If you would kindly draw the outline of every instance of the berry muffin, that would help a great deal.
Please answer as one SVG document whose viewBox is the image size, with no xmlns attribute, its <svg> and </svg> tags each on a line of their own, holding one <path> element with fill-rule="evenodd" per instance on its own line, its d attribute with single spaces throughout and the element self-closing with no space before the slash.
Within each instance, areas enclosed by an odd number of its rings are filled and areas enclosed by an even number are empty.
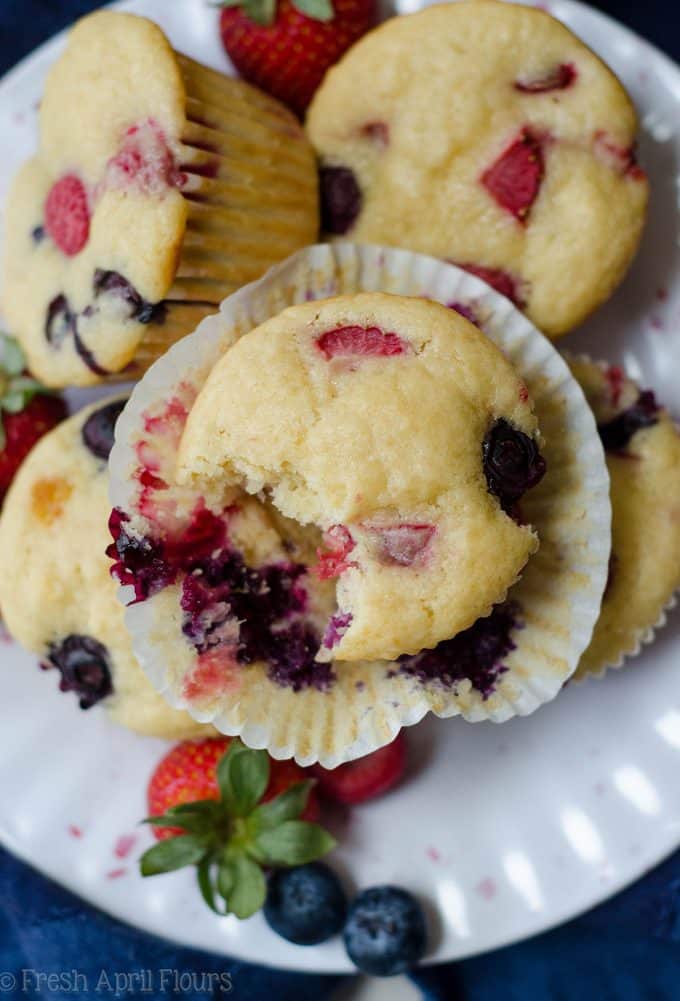
<svg viewBox="0 0 680 1001">
<path fill-rule="evenodd" d="M 104 10 L 82 19 L 70 33 L 67 49 L 49 73 L 40 112 L 40 152 L 20 172 L 8 196 L 3 301 L 6 318 L 23 345 L 32 371 L 47 385 L 91 384 L 113 376 L 136 378 L 169 345 L 188 332 L 228 294 L 315 238 L 318 226 L 317 183 L 313 153 L 294 116 L 273 99 L 245 83 L 214 72 L 173 51 L 159 27 L 144 18 Z"/>
<path fill-rule="evenodd" d="M 659 622 L 665 607 L 680 584 L 680 434 L 668 412 L 657 403 L 653 392 L 640 390 L 618 367 L 606 367 L 581 358 L 568 359 L 572 372 L 581 385 L 594 412 L 606 454 L 612 505 L 612 547 L 609 576 L 600 614 L 591 642 L 581 659 L 575 678 L 600 673 L 608 666 L 619 666 L 627 655 L 634 654 Z"/>
<path fill-rule="evenodd" d="M 575 326 L 612 293 L 625 274 L 640 239 L 648 197 L 648 183 L 635 158 L 636 113 L 625 91 L 611 71 L 561 23 L 539 9 L 490 0 L 477 0 L 430 7 L 414 15 L 391 19 L 358 42 L 327 75 L 310 108 L 306 128 L 321 161 L 322 228 L 328 235 L 407 248 L 447 259 L 476 274 L 518 305 L 549 337 L 556 338 Z"/>
<path fill-rule="evenodd" d="M 5 502 L 0 523 L 0 608 L 9 631 L 24 647 L 40 656 L 43 667 L 56 669 L 61 675 L 60 690 L 74 692 L 84 710 L 101 702 L 116 723 L 143 734 L 169 738 L 184 738 L 212 731 L 171 707 L 150 686 L 133 654 L 105 551 L 108 541 L 107 521 L 109 513 L 107 461 L 113 442 L 113 427 L 125 401 L 115 399 L 83 409 L 40 440 L 19 470 Z"/>
<path fill-rule="evenodd" d="M 267 497 L 284 517 L 323 531 L 323 545 L 312 573 L 323 579 L 337 579 L 338 609 L 326 629 L 317 660 L 393 659 L 429 648 L 469 627 L 504 597 L 538 543 L 533 530 L 513 516 L 520 494 L 540 480 L 545 468 L 538 449 L 537 423 L 524 382 L 494 343 L 455 311 L 422 299 L 374 293 L 307 303 L 287 309 L 237 340 L 214 367 L 190 411 L 179 449 L 178 476 L 180 483 L 244 488 L 248 493 Z"/>
</svg>

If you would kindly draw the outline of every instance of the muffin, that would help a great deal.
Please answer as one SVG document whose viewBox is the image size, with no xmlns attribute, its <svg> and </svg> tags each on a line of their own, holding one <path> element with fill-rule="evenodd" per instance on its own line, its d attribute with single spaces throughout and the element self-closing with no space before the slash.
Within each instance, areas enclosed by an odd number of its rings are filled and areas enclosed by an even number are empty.
<svg viewBox="0 0 680 1001">
<path fill-rule="evenodd" d="M 188 714 L 173 709 L 153 690 L 134 656 L 105 550 L 109 540 L 107 525 L 109 514 L 107 460 L 112 445 L 114 425 L 125 401 L 114 399 L 85 408 L 42 438 L 21 467 L 8 494 L 0 520 L 0 607 L 9 632 L 27 649 L 36 653 L 44 667 L 59 671 L 61 691 L 74 692 L 83 710 L 101 702 L 114 722 L 140 733 L 158 737 L 182 739 L 213 732 L 192 720 Z"/>
<path fill-rule="evenodd" d="M 657 401 L 653 392 L 640 390 L 618 367 L 595 363 L 585 358 L 569 358 L 572 372 L 581 385 L 594 412 L 606 454 L 612 505 L 612 547 L 608 580 L 599 617 L 589 646 L 582 656 L 575 677 L 599 674 L 608 666 L 620 666 L 626 656 L 637 653 L 641 643 L 650 638 L 674 592 L 680 585 L 680 434 L 670 415 Z"/>
<path fill-rule="evenodd" d="M 134 649 L 155 689 L 195 718 L 279 757 L 331 767 L 369 753 L 430 712 L 476 722 L 529 714 L 559 693 L 590 639 L 604 590 L 610 541 L 610 509 L 605 461 L 592 413 L 562 357 L 511 304 L 482 282 L 449 264 L 401 250 L 344 243 L 309 247 L 222 303 L 219 311 L 169 351 L 140 382 L 119 420 L 110 461 L 113 555 Z M 464 527 L 504 532 L 515 552 L 540 540 L 506 599 L 450 639 L 392 660 L 348 660 L 338 653 L 352 629 L 337 601 L 346 580 L 400 581 L 411 597 L 421 585 L 435 608 L 439 589 L 449 589 L 453 613 L 459 614 L 466 600 L 464 580 L 456 593 L 441 549 L 453 522 L 434 500 L 422 510 L 406 492 L 397 507 L 373 510 L 382 476 L 391 475 L 396 493 L 412 479 L 415 493 L 448 488 L 458 502 L 458 538 L 490 562 L 470 575 L 478 598 L 508 556 L 502 547 L 489 553 Z M 216 429 L 227 407 L 244 424 L 229 396 L 237 393 L 259 452 L 257 469 L 231 469 L 250 456 L 250 441 L 227 432 L 226 466 L 219 469 L 220 441 L 206 438 L 198 411 Z M 339 416 L 353 393 L 358 402 L 348 435 L 338 423 L 325 446 L 338 468 L 300 445 L 321 435 L 327 410 Z M 224 386 L 213 416 L 202 391 L 243 341 L 236 386 Z M 433 426 L 459 468 L 446 470 L 429 437 Z M 300 354 L 292 374 L 279 358 L 287 337 Z M 282 465 L 258 493 L 260 464 L 273 458 Z M 455 310 L 473 305 L 486 335 L 463 320 Z M 547 469 L 539 484 L 520 495 L 541 473 L 536 422 Z M 441 385 L 450 389 L 449 412 L 432 416 L 441 403 Z M 391 643 L 395 642 L 394 612 L 381 623 Z M 287 440 L 280 428 L 286 413 L 298 424 Z M 398 592 L 393 595 L 411 621 L 418 614 Z M 314 511 L 320 520 L 304 524 L 288 515 Z M 280 397 L 270 392 L 276 381 L 292 375 Z M 287 456 L 301 467 L 298 493 Z M 460 442 L 450 430 L 451 415 L 460 417 Z M 310 399 L 320 412 L 305 426 Z M 343 463 L 351 490 L 341 490 Z M 366 614 L 363 639 L 372 639 Z M 353 489 L 366 478 L 367 492 Z"/>
<path fill-rule="evenodd" d="M 322 529 L 325 541 L 313 574 L 337 581 L 338 610 L 328 624 L 317 658 L 323 660 L 393 659 L 431 647 L 465 629 L 503 599 L 538 543 L 531 528 L 512 519 L 512 508 L 521 493 L 539 481 L 545 468 L 537 444 L 537 423 L 525 384 L 498 348 L 459 313 L 427 300 L 373 293 L 294 305 L 241 338 L 212 370 L 190 412 L 179 449 L 178 481 L 236 486 L 268 499 L 286 518 Z M 518 458 L 517 495 L 498 479 L 499 467 Z"/>
<path fill-rule="evenodd" d="M 86 385 L 116 377 L 134 379 L 172 343 L 190 331 L 232 291 L 262 274 L 268 267 L 314 239 L 318 228 L 317 181 L 312 151 L 295 117 L 276 101 L 243 82 L 223 76 L 174 51 L 161 30 L 149 20 L 104 10 L 82 19 L 71 32 L 66 50 L 49 74 L 40 111 L 40 152 L 22 168 L 8 195 L 2 301 L 9 326 L 21 342 L 33 373 L 49 386 Z"/>
<path fill-rule="evenodd" d="M 623 277 L 638 245 L 646 212 L 649 185 L 635 158 L 636 113 L 624 89 L 609 69 L 561 23 L 539 9 L 490 0 L 433 6 L 413 15 L 391 19 L 359 41 L 326 76 L 309 109 L 306 129 L 321 161 L 322 228 L 331 236 L 408 248 L 446 259 L 476 274 L 514 302 L 552 339 L 566 333 L 609 297 Z"/>
</svg>

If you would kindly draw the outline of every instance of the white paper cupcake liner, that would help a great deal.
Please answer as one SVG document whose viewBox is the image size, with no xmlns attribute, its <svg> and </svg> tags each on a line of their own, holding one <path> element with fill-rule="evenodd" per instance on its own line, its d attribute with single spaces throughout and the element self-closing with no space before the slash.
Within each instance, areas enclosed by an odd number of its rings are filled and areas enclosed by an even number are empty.
<svg viewBox="0 0 680 1001">
<path fill-rule="evenodd" d="M 116 443 L 110 458 L 112 504 L 134 514 L 140 488 L 132 475 L 138 463 L 135 450 L 148 408 L 173 397 L 179 384 L 200 387 L 224 350 L 238 337 L 291 304 L 342 294 L 375 290 L 430 298 L 471 309 L 486 334 L 499 344 L 526 381 L 539 421 L 548 471 L 541 484 L 522 499 L 523 515 L 539 532 L 540 547 L 507 597 L 521 607 L 522 627 L 513 632 L 514 649 L 505 657 L 495 690 L 486 698 L 466 679 L 449 688 L 438 682 L 424 683 L 387 662 L 335 664 L 336 682 L 327 692 L 309 688 L 298 692 L 273 684 L 256 664 L 247 668 L 238 695 L 219 699 L 209 710 L 199 711 L 182 696 L 182 683 L 197 654 L 182 635 L 177 585 L 127 609 L 126 618 L 137 656 L 153 684 L 173 704 L 227 734 L 241 736 L 250 746 L 265 747 L 275 758 L 295 757 L 303 766 L 319 760 L 327 768 L 366 754 L 390 741 L 402 726 L 417 723 L 429 710 L 442 717 L 461 715 L 469 721 L 504 721 L 516 715 L 526 715 L 554 697 L 573 672 L 592 634 L 607 576 L 611 522 L 608 474 L 593 415 L 567 365 L 549 341 L 507 300 L 477 278 L 441 260 L 396 249 L 339 243 L 306 248 L 224 301 L 217 315 L 204 319 L 198 328 L 155 363 L 137 386 L 116 428 Z M 121 600 L 130 600 L 130 588 L 122 588 Z"/>
<path fill-rule="evenodd" d="M 667 624 L 669 613 L 677 606 L 680 589 L 675 589 L 660 610 L 658 617 L 654 622 L 638 630 L 631 645 L 621 650 L 616 656 L 604 661 L 596 667 L 585 667 L 579 663 L 571 679 L 571 683 L 581 683 L 589 679 L 602 680 L 609 670 L 619 670 L 626 662 L 635 658 L 643 651 L 644 647 L 649 645 L 654 641 L 657 632 Z M 574 355 L 568 351 L 561 351 L 562 356 L 568 361 L 577 361 L 592 364 L 605 373 L 611 364 L 603 359 L 594 359 L 584 351 Z"/>
</svg>

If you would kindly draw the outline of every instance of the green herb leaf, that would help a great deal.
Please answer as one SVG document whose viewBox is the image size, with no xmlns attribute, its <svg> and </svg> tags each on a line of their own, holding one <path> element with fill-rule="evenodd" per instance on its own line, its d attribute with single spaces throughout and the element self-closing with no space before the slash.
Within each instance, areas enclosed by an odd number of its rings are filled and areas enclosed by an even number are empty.
<svg viewBox="0 0 680 1001">
<path fill-rule="evenodd" d="M 217 764 L 216 773 L 219 788 L 223 800 L 230 808 L 234 797 L 231 779 L 231 765 L 236 756 L 249 751 L 239 739 L 233 739 L 227 751 Z"/>
<path fill-rule="evenodd" d="M 183 835 L 170 838 L 160 842 L 146 851 L 140 859 L 140 871 L 142 876 L 146 877 L 172 871 L 201 862 L 206 854 L 207 848 L 204 840 L 194 835 Z"/>
<path fill-rule="evenodd" d="M 292 0 L 293 5 L 298 11 L 311 18 L 323 22 L 328 22 L 333 20 L 334 16 L 333 6 L 331 0 Z"/>
<path fill-rule="evenodd" d="M 250 859 L 243 855 L 239 855 L 230 862 L 233 869 L 233 883 L 227 899 L 228 910 L 233 913 L 240 919 L 248 918 L 263 906 L 266 896 L 266 879 L 260 867 Z"/>
<path fill-rule="evenodd" d="M 24 393 L 22 392 L 8 391 L 2 398 L 2 410 L 11 414 L 15 414 L 22 411 L 28 401 Z"/>
<path fill-rule="evenodd" d="M 246 16 L 261 26 L 267 26 L 273 24 L 276 8 L 276 0 L 243 0 L 241 5 Z"/>
<path fill-rule="evenodd" d="M 209 801 L 200 801 L 195 803 L 189 803 L 169 808 L 165 814 L 146 818 L 143 822 L 158 827 L 173 827 L 182 829 L 195 834 L 208 834 L 214 831 L 219 810 L 219 803 Z"/>
<path fill-rule="evenodd" d="M 298 820 L 289 820 L 270 830 L 263 830 L 255 836 L 255 845 L 269 864 L 290 866 L 303 864 L 316 859 L 326 854 L 336 846 L 335 840 L 321 825 Z"/>
<path fill-rule="evenodd" d="M 212 865 L 211 860 L 207 858 L 199 863 L 197 871 L 197 878 L 199 886 L 203 899 L 214 913 L 223 916 L 227 914 L 227 910 L 218 907 L 216 900 L 215 890 L 213 886 L 211 869 Z"/>
<path fill-rule="evenodd" d="M 283 822 L 299 818 L 306 808 L 311 790 L 315 783 L 314 780 L 307 780 L 295 784 L 268 802 L 260 804 L 253 812 L 250 819 L 253 826 L 254 832 L 279 826 Z"/>
<path fill-rule="evenodd" d="M 217 889 L 221 895 L 227 902 L 236 882 L 236 870 L 233 857 L 232 859 L 224 859 L 219 865 L 217 873 Z"/>
<path fill-rule="evenodd" d="M 26 364 L 23 352 L 19 344 L 16 339 L 7 335 L 1 335 L 0 356 L 0 365 L 9 376 L 18 376 L 25 370 Z"/>
<path fill-rule="evenodd" d="M 270 771 L 269 758 L 265 750 L 248 750 L 244 753 L 238 754 L 231 760 L 230 775 L 232 794 L 231 809 L 235 816 L 243 817 L 249 814 L 259 802 L 268 786 Z"/>
</svg>

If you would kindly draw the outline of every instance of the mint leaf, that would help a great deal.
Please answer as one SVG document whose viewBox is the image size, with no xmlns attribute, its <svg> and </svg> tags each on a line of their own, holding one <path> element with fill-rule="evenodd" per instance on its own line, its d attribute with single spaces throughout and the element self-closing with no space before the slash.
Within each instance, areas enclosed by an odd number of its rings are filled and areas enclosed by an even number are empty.
<svg viewBox="0 0 680 1001">
<path fill-rule="evenodd" d="M 194 835 L 183 835 L 170 838 L 160 842 L 146 851 L 140 859 L 140 871 L 142 876 L 146 877 L 176 870 L 185 866 L 199 863 L 204 857 L 206 853 L 206 845 L 204 840 Z"/>
<path fill-rule="evenodd" d="M 248 750 L 243 753 L 238 754 L 230 762 L 230 779 L 232 796 L 231 805 L 232 812 L 238 817 L 247 816 L 259 802 L 266 790 L 269 780 L 270 771 L 269 758 L 265 750 Z"/>
<path fill-rule="evenodd" d="M 210 859 L 206 858 L 198 865 L 197 874 L 197 879 L 202 896 L 204 900 L 213 912 L 221 916 L 226 915 L 227 911 L 218 907 L 215 896 L 215 891 L 213 886 L 211 868 L 212 864 Z"/>
<path fill-rule="evenodd" d="M 331 0 L 292 0 L 293 5 L 298 11 L 311 18 L 323 22 L 328 22 L 334 19 L 334 12 Z"/>
<path fill-rule="evenodd" d="M 233 884 L 228 895 L 227 904 L 228 910 L 233 913 L 240 919 L 245 919 L 258 911 L 263 906 L 266 896 L 266 882 L 263 872 L 257 864 L 245 856 L 241 855 L 233 859 L 230 865 L 233 871 Z"/>
<path fill-rule="evenodd" d="M 254 832 L 265 829 L 276 827 L 286 821 L 297 819 L 305 811 L 311 790 L 314 785 L 314 780 L 308 780 L 297 783 L 268 802 L 260 804 L 253 812 L 250 819 L 252 823 Z"/>
<path fill-rule="evenodd" d="M 276 0 L 243 0 L 242 7 L 245 14 L 254 22 L 262 26 L 272 25 L 274 18 L 276 7 Z"/>
<path fill-rule="evenodd" d="M 320 825 L 298 820 L 289 820 L 270 830 L 263 830 L 256 835 L 254 840 L 255 846 L 269 864 L 290 866 L 303 864 L 323 856 L 335 847 L 336 841 Z"/>
</svg>

